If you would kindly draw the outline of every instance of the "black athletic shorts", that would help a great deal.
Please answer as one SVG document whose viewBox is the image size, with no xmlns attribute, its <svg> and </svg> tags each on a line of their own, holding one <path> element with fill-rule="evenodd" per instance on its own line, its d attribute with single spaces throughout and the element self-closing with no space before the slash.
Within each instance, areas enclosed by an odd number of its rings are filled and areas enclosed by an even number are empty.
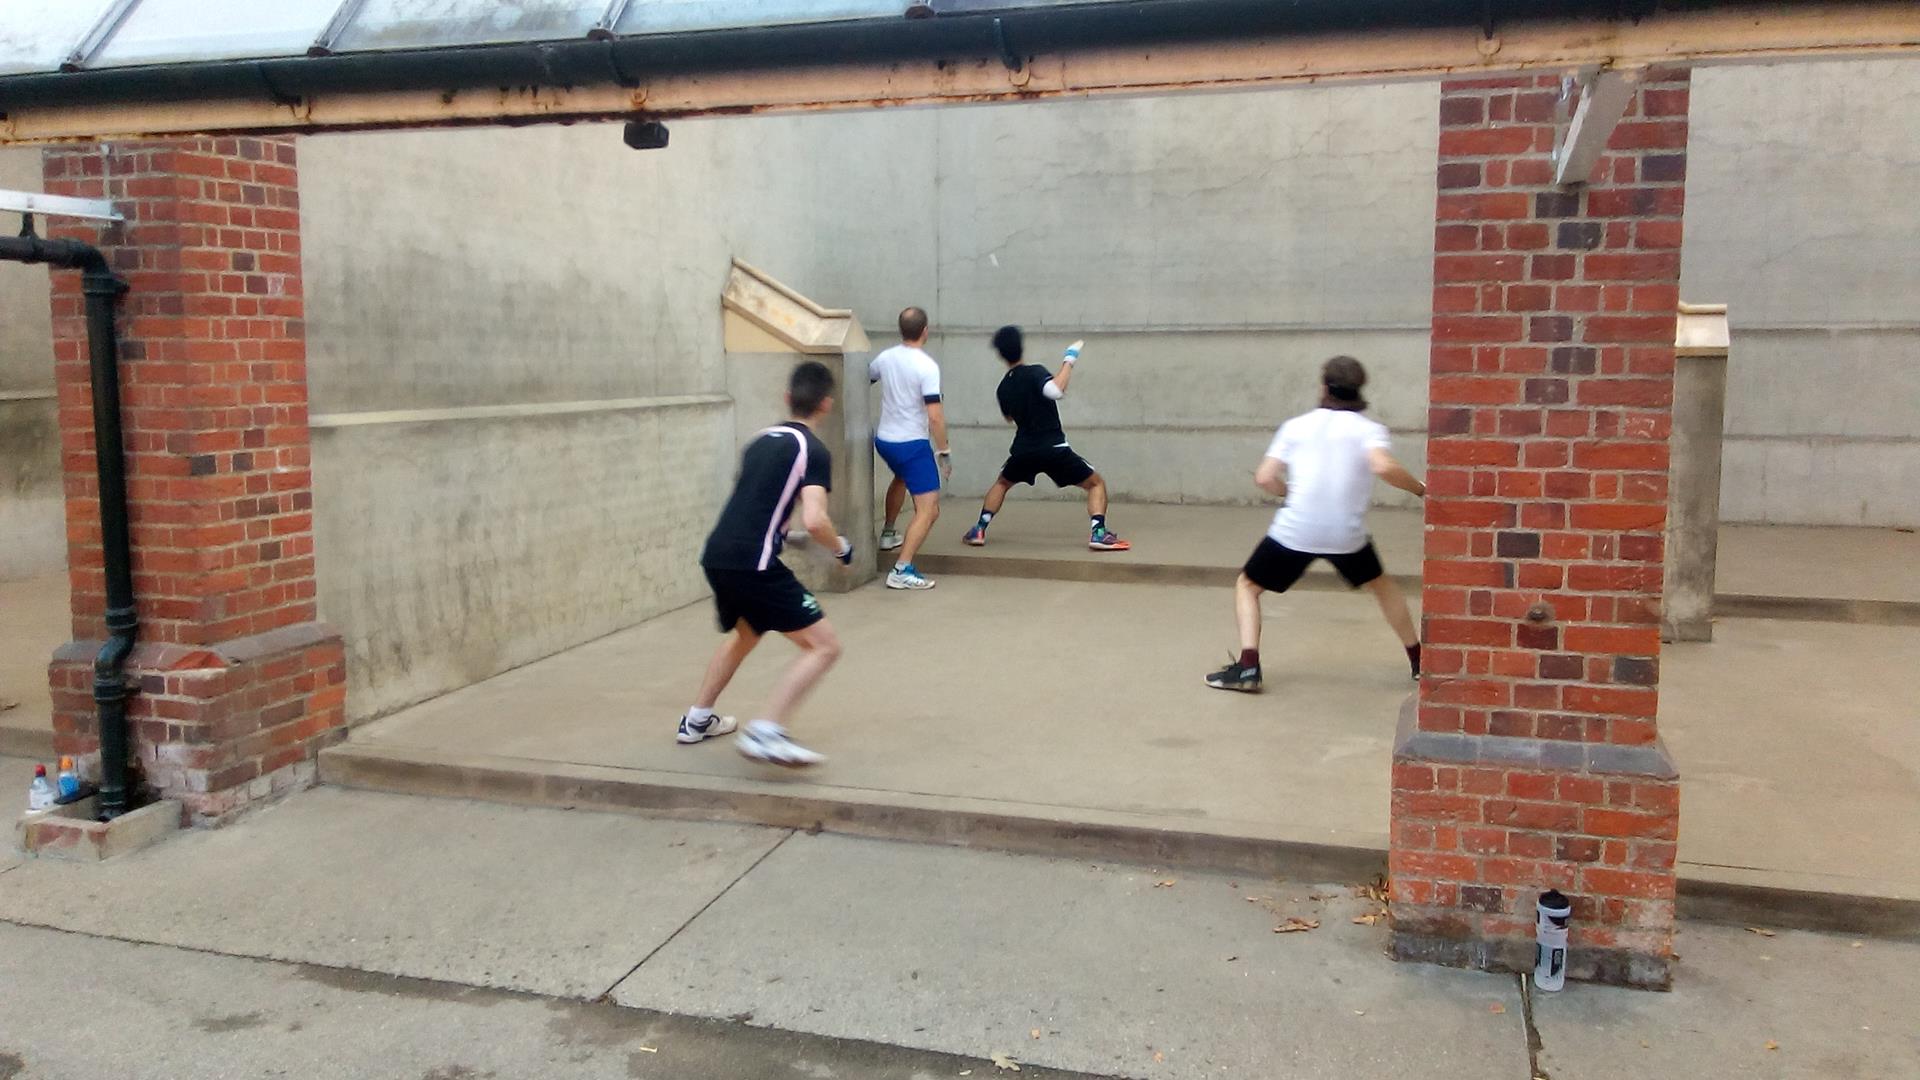
<svg viewBox="0 0 1920 1080">
<path fill-rule="evenodd" d="M 1383 576 L 1384 570 L 1370 538 L 1360 550 L 1349 553 L 1310 553 L 1295 551 L 1266 536 L 1262 540 L 1243 567 L 1243 573 L 1258 586 L 1270 592 L 1284 592 L 1296 582 L 1315 559 L 1326 559 L 1351 587 L 1359 588 Z"/>
<path fill-rule="evenodd" d="M 738 622 L 743 621 L 758 634 L 789 633 L 802 630 L 822 620 L 824 613 L 819 603 L 786 566 L 776 561 L 766 571 L 704 568 L 712 590 L 720 628 L 723 633 L 732 631 Z"/>
<path fill-rule="evenodd" d="M 1012 453 L 1003 465 L 1000 476 L 1012 484 L 1033 484 L 1039 475 L 1044 474 L 1058 487 L 1079 486 L 1095 473 L 1094 467 L 1068 446 L 1055 446 L 1037 450 Z"/>
</svg>

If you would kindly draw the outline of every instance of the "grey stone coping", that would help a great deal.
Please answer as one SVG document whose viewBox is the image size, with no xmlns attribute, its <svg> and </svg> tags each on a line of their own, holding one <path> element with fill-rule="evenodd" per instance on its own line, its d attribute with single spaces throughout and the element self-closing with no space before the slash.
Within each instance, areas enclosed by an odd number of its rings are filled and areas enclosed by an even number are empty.
<svg viewBox="0 0 1920 1080">
<path fill-rule="evenodd" d="M 1409 696 L 1401 707 L 1394 748 L 1394 761 L 1409 760 L 1452 762 L 1465 765 L 1516 766 L 1673 780 L 1678 778 L 1677 770 L 1662 740 L 1646 746 L 1625 746 L 1535 738 L 1422 731 L 1417 728 L 1417 694 Z"/>
</svg>

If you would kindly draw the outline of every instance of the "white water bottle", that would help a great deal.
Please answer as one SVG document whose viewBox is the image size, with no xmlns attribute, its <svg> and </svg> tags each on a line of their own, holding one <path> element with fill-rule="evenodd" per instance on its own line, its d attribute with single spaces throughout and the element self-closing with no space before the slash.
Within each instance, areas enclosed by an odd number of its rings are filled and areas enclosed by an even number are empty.
<svg viewBox="0 0 1920 1080">
<path fill-rule="evenodd" d="M 1533 977 L 1534 986 L 1543 991 L 1559 991 L 1564 986 L 1567 958 L 1568 926 L 1571 913 L 1570 901 L 1555 889 L 1541 895 L 1537 903 L 1536 942 L 1536 961 Z"/>
<path fill-rule="evenodd" d="M 55 806 L 56 792 L 48 780 L 45 764 L 40 764 L 35 766 L 35 773 L 29 789 L 28 806 L 29 812 L 37 812 L 51 809 Z"/>
</svg>

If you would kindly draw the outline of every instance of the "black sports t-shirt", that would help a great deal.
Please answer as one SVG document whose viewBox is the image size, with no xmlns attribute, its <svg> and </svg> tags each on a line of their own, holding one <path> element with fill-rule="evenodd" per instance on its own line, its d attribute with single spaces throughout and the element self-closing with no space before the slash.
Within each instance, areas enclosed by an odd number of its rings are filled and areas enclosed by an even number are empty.
<svg viewBox="0 0 1920 1080">
<path fill-rule="evenodd" d="M 818 486 L 830 490 L 831 463 L 828 449 L 803 423 L 791 421 L 763 431 L 744 449 L 741 469 L 733 491 L 705 545 L 700 564 L 711 569 L 766 570 L 773 565 L 784 545 L 784 534 L 803 487 Z"/>
<path fill-rule="evenodd" d="M 998 386 L 997 397 L 1003 416 L 1015 423 L 1017 430 L 1009 452 L 1016 454 L 1050 448 L 1066 443 L 1056 401 L 1045 396 L 1043 388 L 1053 377 L 1043 366 L 1023 363 L 1010 368 Z"/>
</svg>

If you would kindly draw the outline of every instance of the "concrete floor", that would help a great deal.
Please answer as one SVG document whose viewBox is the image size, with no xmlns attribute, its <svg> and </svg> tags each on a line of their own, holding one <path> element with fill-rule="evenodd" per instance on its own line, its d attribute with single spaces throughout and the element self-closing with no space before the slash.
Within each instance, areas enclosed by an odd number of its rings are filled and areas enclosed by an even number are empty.
<svg viewBox="0 0 1920 1080">
<path fill-rule="evenodd" d="M 101 865 L 31 859 L 0 874 L 0 1017 L 0 1075 L 38 1078 L 227 1076 L 404 1077 L 564 1076 L 752 1080 L 791 1075 L 890 1078 L 999 1075 L 986 1059 L 997 1052 L 1023 1063 L 1022 1074 L 1144 1077 L 1402 1078 L 1760 1076 L 1914 1078 L 1920 1049 L 1909 1006 L 1920 994 L 1920 945 L 1785 931 L 1766 938 L 1735 928 L 1683 926 L 1676 992 L 1666 995 L 1577 985 L 1533 999 L 1532 1021 L 1514 978 L 1388 962 L 1381 954 L 1385 927 L 1351 921 L 1375 908 L 1346 886 L 1287 883 L 762 829 L 319 789 L 224 828 L 193 833 Z M 1319 920 L 1314 931 L 1276 936 L 1270 929 L 1287 915 Z M 0 779 L 22 766 L 0 760 Z"/>
<path fill-rule="evenodd" d="M 678 747 L 669 736 L 717 639 L 704 603 L 421 705 L 355 731 L 354 745 L 608 767 L 641 777 L 749 792 L 830 793 L 912 807 L 955 805 L 1091 823 L 1121 822 L 1246 837 L 1385 848 L 1390 746 L 1398 708 L 1411 689 L 1398 647 L 1367 597 L 1307 590 L 1267 602 L 1267 693 L 1257 697 L 1207 691 L 1200 676 L 1223 659 L 1234 637 L 1225 589 L 958 577 L 927 593 L 901 594 L 874 587 L 826 601 L 847 653 L 793 726 L 797 736 L 831 756 L 828 765 L 804 774 L 771 774 L 721 746 Z M 1728 619 L 1716 644 L 1674 647 L 1664 661 L 1662 727 L 1682 774 L 1681 874 L 1688 879 L 1920 899 L 1920 849 L 1887 838 L 1920 833 L 1920 629 Z M 745 666 L 721 708 L 750 716 L 792 652 L 772 641 Z"/>
</svg>

